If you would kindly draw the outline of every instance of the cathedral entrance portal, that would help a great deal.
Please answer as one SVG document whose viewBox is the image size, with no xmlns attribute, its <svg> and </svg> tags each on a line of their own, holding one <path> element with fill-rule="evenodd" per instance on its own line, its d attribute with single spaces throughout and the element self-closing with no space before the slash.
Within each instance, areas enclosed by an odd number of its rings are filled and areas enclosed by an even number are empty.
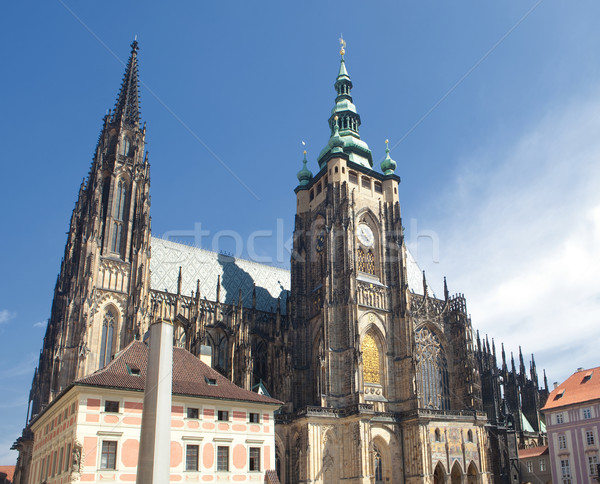
<svg viewBox="0 0 600 484">
<path fill-rule="evenodd" d="M 462 471 L 458 462 L 455 462 L 452 468 L 451 475 L 451 484 L 462 484 Z"/>
<path fill-rule="evenodd" d="M 442 464 L 438 462 L 434 472 L 434 484 L 445 484 L 445 473 Z"/>
</svg>

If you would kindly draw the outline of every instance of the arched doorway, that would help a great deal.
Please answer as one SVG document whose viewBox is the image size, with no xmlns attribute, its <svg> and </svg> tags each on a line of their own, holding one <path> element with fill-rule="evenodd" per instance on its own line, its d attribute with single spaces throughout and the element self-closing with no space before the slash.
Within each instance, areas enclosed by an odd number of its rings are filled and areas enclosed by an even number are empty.
<svg viewBox="0 0 600 484">
<path fill-rule="evenodd" d="M 451 484 L 462 484 L 462 471 L 458 462 L 455 462 L 452 468 L 451 475 Z"/>
<path fill-rule="evenodd" d="M 444 469 L 441 463 L 442 462 L 438 462 L 434 472 L 434 484 L 445 484 L 445 474 Z"/>
<path fill-rule="evenodd" d="M 479 481 L 478 476 L 479 474 L 476 466 L 474 462 L 472 461 L 469 466 L 467 472 L 467 483 L 470 484 L 478 484 Z"/>
</svg>

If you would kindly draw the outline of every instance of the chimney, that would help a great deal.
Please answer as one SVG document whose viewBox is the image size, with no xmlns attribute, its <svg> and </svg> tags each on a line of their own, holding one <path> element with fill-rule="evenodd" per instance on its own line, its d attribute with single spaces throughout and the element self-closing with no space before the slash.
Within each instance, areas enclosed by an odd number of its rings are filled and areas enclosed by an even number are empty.
<svg viewBox="0 0 600 484">
<path fill-rule="evenodd" d="M 210 367 L 212 366 L 212 348 L 206 345 L 202 345 L 201 344 L 200 349 L 199 357 L 201 361 Z"/>
<path fill-rule="evenodd" d="M 558 382 L 554 382 L 553 384 L 553 388 L 556 389 L 558 386 Z"/>
</svg>

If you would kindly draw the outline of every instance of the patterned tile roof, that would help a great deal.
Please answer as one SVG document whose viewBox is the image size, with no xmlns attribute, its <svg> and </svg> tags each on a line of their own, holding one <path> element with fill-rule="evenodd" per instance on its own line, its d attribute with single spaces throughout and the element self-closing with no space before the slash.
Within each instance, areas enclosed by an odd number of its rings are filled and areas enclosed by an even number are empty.
<svg viewBox="0 0 600 484">
<path fill-rule="evenodd" d="M 184 349 L 175 347 L 173 351 L 173 375 L 172 390 L 173 394 L 191 396 L 281 405 L 279 401 L 270 397 L 246 390 L 239 387 L 204 363 L 200 359 Z M 134 341 L 121 352 L 106 366 L 90 375 L 75 381 L 74 385 L 84 385 L 126 389 L 142 391 L 145 384 L 148 350 L 147 344 L 139 341 Z M 217 384 L 208 384 L 209 379 L 215 380 Z"/>
<path fill-rule="evenodd" d="M 544 411 L 594 400 L 600 400 L 600 366 L 586 370 L 578 371 L 554 389 L 549 395 L 545 405 L 542 410 Z"/>
<path fill-rule="evenodd" d="M 257 309 L 265 311 L 274 311 L 277 306 L 277 299 L 281 296 L 281 311 L 285 314 L 287 294 L 290 289 L 290 272 L 287 270 L 221 254 L 211 251 L 153 237 L 151 241 L 151 289 L 176 293 L 179 268 L 182 267 L 182 294 L 187 295 L 196 290 L 197 281 L 199 278 L 201 296 L 215 302 L 218 276 L 221 277 L 221 302 L 231 304 L 237 301 L 241 288 L 244 307 L 251 307 L 253 286 L 256 283 L 256 300 Z"/>
<path fill-rule="evenodd" d="M 237 301 L 241 288 L 244 307 L 251 307 L 253 285 L 256 284 L 257 308 L 264 311 L 274 311 L 277 305 L 277 298 L 281 296 L 281 310 L 284 315 L 286 311 L 286 300 L 291 283 L 290 271 L 250 261 L 221 254 L 211 251 L 158 238 L 151 237 L 151 289 L 176 293 L 180 266 L 182 270 L 182 294 L 187 295 L 196 290 L 196 280 L 200 280 L 201 297 L 215 301 L 218 276 L 221 276 L 221 302 L 231 304 Z M 409 289 L 414 293 L 423 294 L 422 271 L 407 248 L 407 269 Z M 434 295 L 430 287 L 429 294 Z"/>
</svg>

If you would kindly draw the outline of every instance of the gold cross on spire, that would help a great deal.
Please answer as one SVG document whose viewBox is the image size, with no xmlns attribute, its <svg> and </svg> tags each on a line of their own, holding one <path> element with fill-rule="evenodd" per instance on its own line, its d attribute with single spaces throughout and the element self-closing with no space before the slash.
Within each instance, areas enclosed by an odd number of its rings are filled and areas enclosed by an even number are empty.
<svg viewBox="0 0 600 484">
<path fill-rule="evenodd" d="M 343 39 L 343 35 L 341 35 L 339 39 L 340 45 L 341 46 L 340 51 L 340 55 L 344 56 L 345 52 L 346 45 L 346 41 Z"/>
</svg>

